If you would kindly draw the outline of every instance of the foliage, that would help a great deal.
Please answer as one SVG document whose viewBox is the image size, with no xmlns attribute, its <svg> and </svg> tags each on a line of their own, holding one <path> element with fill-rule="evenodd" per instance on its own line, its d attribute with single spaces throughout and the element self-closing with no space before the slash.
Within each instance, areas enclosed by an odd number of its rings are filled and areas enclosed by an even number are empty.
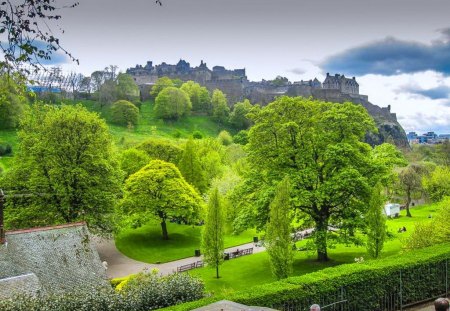
<svg viewBox="0 0 450 311">
<path fill-rule="evenodd" d="M 267 224 L 266 237 L 265 239 L 270 260 L 272 272 L 277 279 L 287 278 L 292 271 L 293 256 L 292 249 L 292 240 L 290 235 L 291 231 L 291 223 L 292 219 L 290 214 L 291 210 L 290 205 L 289 182 L 287 178 L 284 178 L 277 186 L 274 199 L 270 205 L 270 209 L 269 220 Z"/>
<path fill-rule="evenodd" d="M 12 147 L 9 143 L 5 143 L 1 141 L 0 142 L 0 156 L 11 155 L 12 153 Z"/>
<path fill-rule="evenodd" d="M 206 190 L 207 186 L 206 174 L 203 170 L 199 157 L 197 152 L 198 148 L 195 142 L 191 138 L 186 143 L 185 147 L 180 160 L 178 164 L 179 169 L 186 181 L 192 185 L 201 193 L 202 193 Z"/>
<path fill-rule="evenodd" d="M 161 222 L 162 235 L 164 240 L 169 239 L 167 228 L 166 221 L 173 218 L 179 218 L 191 223 L 199 218 L 203 204 L 201 199 L 195 189 L 186 182 L 177 168 L 174 164 L 158 160 L 153 160 L 147 165 L 132 175 L 126 180 L 124 188 L 124 196 L 120 204 L 121 212 L 125 215 L 134 217 L 140 224 L 152 218 L 158 218 Z"/>
<path fill-rule="evenodd" d="M 398 175 L 399 183 L 399 187 L 401 191 L 406 197 L 406 204 L 407 216 L 411 217 L 410 209 L 409 208 L 413 197 L 421 194 L 422 188 L 422 177 L 426 172 L 426 168 L 419 164 L 411 164 L 404 168 Z"/>
<path fill-rule="evenodd" d="M 248 142 L 248 131 L 246 130 L 241 130 L 233 137 L 233 141 L 237 144 L 246 145 Z"/>
<path fill-rule="evenodd" d="M 0 74 L 0 129 L 6 129 L 15 128 L 18 124 L 23 111 L 26 106 L 27 102 L 25 87 L 23 79 L 17 75 Z"/>
<path fill-rule="evenodd" d="M 190 99 L 192 106 L 192 111 L 199 111 L 208 112 L 210 106 L 211 100 L 209 92 L 206 88 L 197 83 L 193 81 L 187 81 L 179 88 L 187 93 Z"/>
<path fill-rule="evenodd" d="M 118 99 L 123 100 L 129 101 L 133 103 L 137 103 L 138 102 L 140 97 L 139 94 L 139 88 L 131 76 L 127 74 L 121 73 L 119 73 L 117 77 L 117 83 L 116 90 Z"/>
<path fill-rule="evenodd" d="M 253 287 L 247 290 L 230 294 L 224 294 L 176 306 L 170 308 L 171 311 L 187 311 L 207 305 L 219 300 L 224 299 L 247 305 L 256 305 L 279 309 L 287 305 L 294 305 L 300 310 L 305 310 L 311 305 L 311 301 L 320 301 L 324 304 L 330 304 L 336 302 L 336 297 L 347 300 L 346 306 L 350 310 L 360 310 L 362 305 L 367 310 L 380 310 L 385 302 L 384 298 L 398 289 L 400 280 L 399 276 L 400 270 L 402 275 L 401 281 L 403 286 L 402 305 L 416 303 L 429 298 L 440 295 L 445 291 L 446 280 L 443 276 L 446 261 L 450 255 L 448 243 L 383 259 L 343 265 L 300 276 L 292 277 L 280 281 Z M 394 308 L 400 309 L 400 301 L 396 300 Z M 167 308 L 160 311 L 170 310 Z"/>
<path fill-rule="evenodd" d="M 180 158 L 184 150 L 174 144 L 169 140 L 165 139 L 161 139 L 151 138 L 153 139 L 148 139 L 137 146 L 136 149 L 144 151 L 150 158 L 154 160 L 157 159 L 176 164 Z"/>
<path fill-rule="evenodd" d="M 133 149 L 128 149 L 122 152 L 120 158 L 120 167 L 125 173 L 125 180 L 129 176 L 135 173 L 150 162 L 150 158 L 144 151 L 131 148 Z"/>
<path fill-rule="evenodd" d="M 319 260 L 327 260 L 327 229 L 330 224 L 351 228 L 363 227 L 362 221 L 370 194 L 370 188 L 390 174 L 393 165 L 400 163 L 400 154 L 393 145 L 386 144 L 372 148 L 363 141 L 367 132 L 376 131 L 374 122 L 362 106 L 350 103 L 336 104 L 301 98 L 280 97 L 267 106 L 259 110 L 254 110 L 250 115 L 255 124 L 249 131 L 248 162 L 252 169 L 236 194 L 242 213 L 235 221 L 245 224 L 256 225 L 261 228 L 266 222 L 269 204 L 274 194 L 274 187 L 283 177 L 288 176 L 292 185 L 292 203 L 299 216 L 313 224 L 315 229 L 314 236 Z"/>
<path fill-rule="evenodd" d="M 204 256 L 204 260 L 208 265 L 210 267 L 216 269 L 216 278 L 219 278 L 219 267 L 223 261 L 224 245 L 224 229 L 225 221 L 223 207 L 219 193 L 217 188 L 212 189 L 207 207 L 207 213 L 205 223 L 202 234 L 202 248 Z"/>
<path fill-rule="evenodd" d="M 213 120 L 214 120 L 220 124 L 225 124 L 227 121 L 229 116 L 230 110 L 227 103 L 227 99 L 225 94 L 221 91 L 217 89 L 216 88 L 213 92 L 211 100 L 212 114 L 212 116 Z"/>
<path fill-rule="evenodd" d="M 367 243 L 366 245 L 368 254 L 374 258 L 378 258 L 380 255 L 383 248 L 386 237 L 386 217 L 383 212 L 384 202 L 385 204 L 385 198 L 382 194 L 382 188 L 380 184 L 378 184 L 374 187 L 369 203 L 369 207 L 365 219 L 367 223 Z"/>
<path fill-rule="evenodd" d="M 34 194 L 27 198 L 9 201 L 8 208 L 15 208 L 9 213 L 17 215 L 25 215 L 29 221 L 37 221 L 42 220 L 49 225 L 55 222 L 70 222 L 86 220 L 92 229 L 108 230 L 109 218 L 116 198 L 120 192 L 121 173 L 117 162 L 114 156 L 112 141 L 105 123 L 97 114 L 89 112 L 80 105 L 59 107 L 36 104 L 26 112 L 21 122 L 19 133 L 20 146 L 14 166 L 8 173 L 6 180 L 6 189 L 16 190 L 20 193 Z M 18 219 L 13 227 L 24 226 L 24 220 Z M 34 211 L 29 214 L 24 211 Z"/>
<path fill-rule="evenodd" d="M 416 223 L 413 233 L 405 240 L 404 247 L 409 250 L 414 249 L 418 249 L 430 246 L 436 244 L 450 242 L 450 228 L 448 224 L 450 217 L 450 197 L 445 197 L 438 205 L 437 211 L 434 217 L 431 222 L 427 223 Z"/>
<path fill-rule="evenodd" d="M 423 186 L 430 199 L 434 202 L 440 201 L 446 196 L 450 196 L 450 167 L 443 166 L 439 166 L 432 172 L 427 176 L 423 177 Z"/>
<path fill-rule="evenodd" d="M 203 136 L 202 132 L 201 132 L 197 130 L 193 132 L 192 137 L 195 139 L 202 139 L 203 137 Z"/>
<path fill-rule="evenodd" d="M 277 86 L 283 86 L 288 85 L 289 82 L 288 78 L 284 77 L 278 75 L 274 80 L 270 81 L 272 85 Z"/>
<path fill-rule="evenodd" d="M 114 103 L 111 108 L 111 119 L 112 123 L 120 125 L 136 125 L 138 121 L 139 115 L 139 109 L 132 103 L 126 100 L 119 100 Z"/>
<path fill-rule="evenodd" d="M 61 18 L 61 15 L 57 14 L 60 9 L 56 4 L 56 0 L 30 0 L 12 1 L 8 0 L 2 2 L 0 6 L 0 31 L 3 35 L 0 43 L 0 47 L 3 53 L 4 60 L 0 62 L 0 68 L 7 68 L 9 72 L 13 68 L 22 71 L 22 65 L 28 64 L 37 70 L 43 62 L 50 60 L 53 52 L 60 51 L 64 53 L 72 60 L 78 62 L 73 56 L 60 45 L 60 41 L 49 27 L 47 23 Z M 76 2 L 64 8 L 73 8 L 79 4 Z"/>
<path fill-rule="evenodd" d="M 219 133 L 218 138 L 218 139 L 222 145 L 227 146 L 232 144 L 233 143 L 233 139 L 231 135 L 228 131 L 224 130 L 223 130 Z"/>
<path fill-rule="evenodd" d="M 97 94 L 101 107 L 102 108 L 113 103 L 114 102 L 118 99 L 117 92 L 117 88 L 116 90 L 117 85 L 116 81 L 112 80 L 106 80 L 100 87 Z"/>
<path fill-rule="evenodd" d="M 450 142 L 448 139 L 443 142 L 443 143 L 436 146 L 436 152 L 437 162 L 442 165 L 447 167 L 450 166 Z"/>
<path fill-rule="evenodd" d="M 183 91 L 177 88 L 173 87 L 167 87 L 160 92 L 156 98 L 155 103 L 154 109 L 156 117 L 167 120 L 177 120 L 184 116 L 188 115 L 190 113 L 192 106 L 188 95 Z"/>
<path fill-rule="evenodd" d="M 167 77 L 161 77 L 156 81 L 151 90 L 150 94 L 155 100 L 156 98 L 162 90 L 168 87 L 176 87 L 171 79 Z"/>
<path fill-rule="evenodd" d="M 248 99 L 246 99 L 242 102 L 239 102 L 235 104 L 231 113 L 230 112 L 229 121 L 230 123 L 234 128 L 243 130 L 244 129 L 248 129 L 252 124 L 251 120 L 247 118 L 247 114 L 251 111 L 252 107 L 253 107 Z"/>
<path fill-rule="evenodd" d="M 203 297 L 204 286 L 201 281 L 192 277 L 187 274 L 175 274 L 168 276 L 160 277 L 157 272 L 147 273 L 148 274 L 141 273 L 129 279 L 120 291 L 104 288 L 82 288 L 76 289 L 70 292 L 64 292 L 52 294 L 41 293 L 34 297 L 24 296 L 18 296 L 10 300 L 4 299 L 0 301 L 0 309 L 6 311 L 37 311 L 41 310 L 52 311 L 110 311 L 127 310 L 146 311 L 174 305 L 184 302 L 197 300 Z"/>
</svg>

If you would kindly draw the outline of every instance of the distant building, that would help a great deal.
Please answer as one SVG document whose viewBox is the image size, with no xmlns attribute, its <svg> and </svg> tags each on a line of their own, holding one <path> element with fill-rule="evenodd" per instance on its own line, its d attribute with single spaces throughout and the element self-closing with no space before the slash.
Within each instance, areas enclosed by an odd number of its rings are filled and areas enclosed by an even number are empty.
<svg viewBox="0 0 450 311">
<path fill-rule="evenodd" d="M 108 287 L 106 273 L 89 233 L 85 223 L 74 223 L 63 225 L 6 232 L 5 239 L 0 239 L 0 299 L 10 298 L 17 294 L 34 294 L 38 292 L 47 292 L 51 293 L 65 291 L 70 291 L 75 288 L 86 288 L 102 286 Z"/>
<path fill-rule="evenodd" d="M 336 74 L 332 77 L 328 72 L 327 75 L 322 85 L 323 85 L 323 89 L 334 89 L 339 90 L 344 94 L 359 94 L 359 85 L 356 81 L 355 77 L 351 78 L 352 79 L 347 78 L 343 75 Z"/>
</svg>

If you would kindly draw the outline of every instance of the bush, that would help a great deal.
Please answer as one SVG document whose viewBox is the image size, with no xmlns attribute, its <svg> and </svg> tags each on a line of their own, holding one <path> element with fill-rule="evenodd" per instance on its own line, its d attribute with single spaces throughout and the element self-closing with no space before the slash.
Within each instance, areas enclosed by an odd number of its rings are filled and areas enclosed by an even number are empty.
<svg viewBox="0 0 450 311">
<path fill-rule="evenodd" d="M 188 95 L 183 91 L 174 87 L 167 87 L 160 92 L 156 98 L 154 108 L 155 116 L 162 119 L 167 120 L 178 120 L 182 117 L 190 113 L 192 106 L 191 102 Z"/>
<path fill-rule="evenodd" d="M 203 133 L 199 131 L 197 131 L 197 130 L 193 132 L 192 137 L 195 139 L 202 139 L 203 137 Z"/>
<path fill-rule="evenodd" d="M 248 131 L 246 130 L 241 130 L 233 137 L 233 141 L 238 144 L 242 145 L 246 145 L 248 142 Z"/>
<path fill-rule="evenodd" d="M 111 122 L 115 124 L 122 125 L 130 125 L 128 124 L 136 125 L 138 121 L 139 113 L 139 109 L 132 103 L 128 101 L 124 100 L 120 100 L 115 102 L 112 106 L 111 111 Z"/>
<path fill-rule="evenodd" d="M 177 138 L 181 138 L 182 134 L 181 131 L 177 130 L 175 130 L 172 134 L 173 137 L 179 139 Z"/>
<path fill-rule="evenodd" d="M 359 263 L 341 265 L 301 276 L 292 277 L 276 282 L 253 287 L 252 289 L 227 295 L 219 295 L 169 308 L 173 311 L 184 311 L 195 309 L 222 299 L 231 300 L 238 303 L 270 307 L 281 310 L 287 306 L 296 310 L 306 310 L 314 301 L 326 305 L 342 300 L 347 300 L 347 305 L 344 306 L 345 310 L 361 310 L 362 305 L 366 311 L 384 310 L 385 298 L 391 296 L 392 310 L 400 309 L 399 283 L 402 284 L 402 306 L 444 294 L 447 284 L 450 279 L 450 274 L 445 274 L 446 264 L 450 257 L 450 244 L 446 243 L 421 250 L 413 251 L 379 260 L 372 260 Z"/>
<path fill-rule="evenodd" d="M 10 144 L 2 142 L 0 142 L 0 156 L 3 156 L 12 154 L 12 148 Z"/>
<path fill-rule="evenodd" d="M 201 281 L 193 278 L 187 274 L 174 274 L 169 276 L 163 277 L 158 276 L 156 271 L 148 274 L 139 274 L 129 278 L 127 282 L 120 291 L 116 291 L 106 288 L 99 288 L 79 289 L 68 292 L 52 294 L 39 294 L 35 297 L 23 296 L 18 296 L 13 299 L 0 301 L 0 310 L 5 311 L 38 311 L 42 310 L 51 311 L 123 311 L 129 310 L 144 311 L 152 310 L 202 298 L 204 287 Z"/>
<path fill-rule="evenodd" d="M 233 139 L 229 132 L 228 132 L 224 130 L 220 132 L 218 136 L 218 139 L 222 145 L 227 146 L 232 144 L 233 143 Z"/>
</svg>

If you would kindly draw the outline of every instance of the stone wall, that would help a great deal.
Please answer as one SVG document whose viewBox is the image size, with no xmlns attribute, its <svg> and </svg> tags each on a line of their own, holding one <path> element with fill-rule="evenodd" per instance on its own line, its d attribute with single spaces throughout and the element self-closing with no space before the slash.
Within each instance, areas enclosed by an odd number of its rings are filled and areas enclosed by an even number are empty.
<svg viewBox="0 0 450 311">
<path fill-rule="evenodd" d="M 240 102 L 245 98 L 244 89 L 244 82 L 239 79 L 232 79 L 228 80 L 212 80 L 208 81 L 204 84 L 211 93 L 212 93 L 214 89 L 219 89 L 224 92 L 227 96 L 229 106 L 233 106 L 236 102 Z"/>
</svg>

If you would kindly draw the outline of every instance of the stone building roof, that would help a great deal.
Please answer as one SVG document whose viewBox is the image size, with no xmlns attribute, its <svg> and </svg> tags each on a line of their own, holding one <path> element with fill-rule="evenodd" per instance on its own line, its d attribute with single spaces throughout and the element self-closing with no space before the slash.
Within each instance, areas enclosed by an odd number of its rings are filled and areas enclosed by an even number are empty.
<svg viewBox="0 0 450 311">
<path fill-rule="evenodd" d="M 94 245 L 91 240 L 88 230 L 85 223 L 75 223 L 64 225 L 6 232 L 6 244 L 0 245 L 0 295 L 9 292 L 9 288 L 21 288 L 26 292 L 33 293 L 37 283 L 43 292 L 53 292 L 70 290 L 74 288 L 98 286 L 108 286 L 106 274 Z"/>
</svg>

